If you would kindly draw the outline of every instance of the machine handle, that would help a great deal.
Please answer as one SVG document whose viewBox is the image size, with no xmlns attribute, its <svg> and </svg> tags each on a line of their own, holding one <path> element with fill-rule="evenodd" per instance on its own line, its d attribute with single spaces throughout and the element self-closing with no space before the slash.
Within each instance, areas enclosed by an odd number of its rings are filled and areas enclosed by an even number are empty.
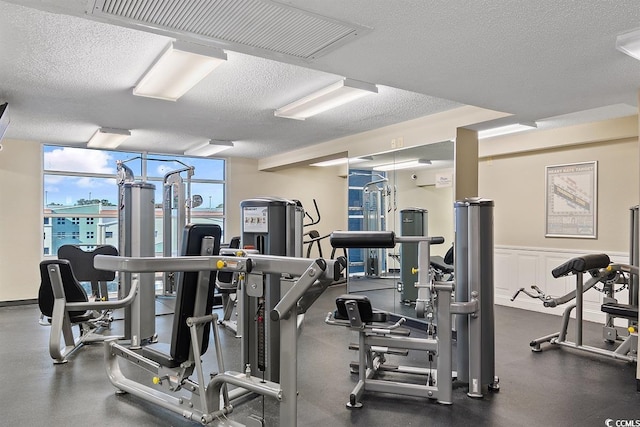
<svg viewBox="0 0 640 427">
<path fill-rule="evenodd" d="M 312 286 L 322 275 L 326 269 L 327 265 L 326 261 L 320 257 L 314 261 L 307 269 L 303 275 L 296 281 L 294 285 L 281 299 L 272 310 L 270 313 L 271 320 L 278 321 L 282 319 L 286 319 L 290 317 L 290 311 L 296 306 L 298 302 Z"/>
</svg>

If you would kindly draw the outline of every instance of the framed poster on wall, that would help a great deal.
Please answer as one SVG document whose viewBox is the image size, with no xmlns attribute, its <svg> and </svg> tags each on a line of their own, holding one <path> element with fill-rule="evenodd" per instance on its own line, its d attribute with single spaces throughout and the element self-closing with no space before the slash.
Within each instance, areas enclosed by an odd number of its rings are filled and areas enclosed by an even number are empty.
<svg viewBox="0 0 640 427">
<path fill-rule="evenodd" d="M 579 163 L 546 166 L 546 237 L 597 238 L 597 161 Z"/>
</svg>

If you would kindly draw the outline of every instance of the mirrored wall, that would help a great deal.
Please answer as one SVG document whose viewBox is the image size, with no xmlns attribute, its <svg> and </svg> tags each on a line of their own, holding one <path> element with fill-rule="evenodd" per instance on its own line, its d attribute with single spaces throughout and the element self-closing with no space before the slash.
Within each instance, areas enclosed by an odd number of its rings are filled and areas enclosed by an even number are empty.
<svg viewBox="0 0 640 427">
<path fill-rule="evenodd" d="M 348 225 L 350 231 L 393 231 L 398 235 L 414 235 L 443 236 L 445 244 L 432 246 L 431 254 L 443 257 L 453 242 L 453 167 L 454 143 L 450 140 L 437 143 L 380 154 L 349 159 L 349 190 Z M 417 267 L 417 244 L 398 244 L 392 249 L 349 249 L 348 292 L 367 294 L 375 308 L 415 318 L 415 300 L 418 292 L 414 285 L 418 275 L 411 270 Z"/>
</svg>

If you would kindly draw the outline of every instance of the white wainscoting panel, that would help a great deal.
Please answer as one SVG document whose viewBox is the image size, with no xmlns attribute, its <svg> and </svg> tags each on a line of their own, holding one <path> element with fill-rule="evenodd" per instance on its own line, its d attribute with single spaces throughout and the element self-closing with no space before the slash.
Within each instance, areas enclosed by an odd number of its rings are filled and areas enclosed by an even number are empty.
<svg viewBox="0 0 640 427">
<path fill-rule="evenodd" d="M 533 299 L 521 293 L 514 301 L 510 300 L 519 288 L 525 288 L 531 291 L 531 285 L 536 285 L 544 292 L 555 297 L 563 295 L 575 289 L 575 275 L 556 279 L 551 274 L 552 269 L 572 258 L 591 253 L 598 253 L 593 251 L 577 252 L 570 250 L 508 246 L 496 245 L 494 249 L 494 288 L 496 304 L 551 314 L 561 315 L 566 307 L 570 302 L 559 307 L 551 308 L 546 308 L 539 299 Z M 584 320 L 602 323 L 605 319 L 605 315 L 600 310 L 603 294 L 592 288 L 584 294 Z M 607 253 L 613 263 L 628 263 L 629 257 L 627 253 Z M 628 290 L 616 293 L 616 298 L 623 303 L 628 301 Z M 574 312 L 571 317 L 576 317 Z"/>
</svg>

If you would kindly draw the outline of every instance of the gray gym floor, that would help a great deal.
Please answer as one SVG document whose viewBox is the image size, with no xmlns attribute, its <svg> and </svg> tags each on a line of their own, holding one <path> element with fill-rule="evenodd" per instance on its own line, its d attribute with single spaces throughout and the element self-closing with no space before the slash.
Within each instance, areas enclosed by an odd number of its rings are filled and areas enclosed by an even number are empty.
<svg viewBox="0 0 640 427">
<path fill-rule="evenodd" d="M 560 318 L 496 305 L 496 373 L 500 378 L 501 391 L 478 399 L 467 398 L 465 386 L 454 387 L 454 405 L 445 406 L 424 399 L 366 392 L 363 409 L 351 410 L 344 407 L 356 378 L 349 374 L 348 363 L 355 358 L 355 352 L 347 350 L 348 342 L 356 340 L 356 334 L 345 328 L 325 325 L 326 312 L 333 310 L 335 297 L 345 292 L 345 286 L 336 286 L 325 292 L 307 314 L 299 345 L 299 373 L 298 426 L 468 426 L 604 426 L 609 420 L 640 420 L 640 393 L 636 392 L 635 365 L 564 349 L 552 348 L 540 353 L 531 353 L 528 344 L 530 340 L 559 329 Z M 105 374 L 102 345 L 86 346 L 71 356 L 68 364 L 54 366 L 48 354 L 49 328 L 38 325 L 39 310 L 35 305 L 0 307 L 0 358 L 2 373 L 0 426 L 61 426 L 84 425 L 119 426 L 179 426 L 196 425 L 171 412 L 151 405 L 131 395 L 116 395 Z M 238 370 L 239 341 L 228 331 L 222 330 L 226 369 Z M 240 420 L 252 411 L 262 413 L 263 403 L 260 398 L 236 407 L 231 417 Z M 157 330 L 161 341 L 168 341 L 171 325 L 171 315 L 157 316 Z M 589 324 L 586 328 L 585 344 L 603 345 L 599 325 Z M 263 402 L 268 426 L 277 426 L 277 403 L 268 399 Z M 207 372 L 216 370 L 214 354 L 211 350 L 204 356 Z M 113 331 L 117 332 L 123 322 L 114 322 Z"/>
</svg>

